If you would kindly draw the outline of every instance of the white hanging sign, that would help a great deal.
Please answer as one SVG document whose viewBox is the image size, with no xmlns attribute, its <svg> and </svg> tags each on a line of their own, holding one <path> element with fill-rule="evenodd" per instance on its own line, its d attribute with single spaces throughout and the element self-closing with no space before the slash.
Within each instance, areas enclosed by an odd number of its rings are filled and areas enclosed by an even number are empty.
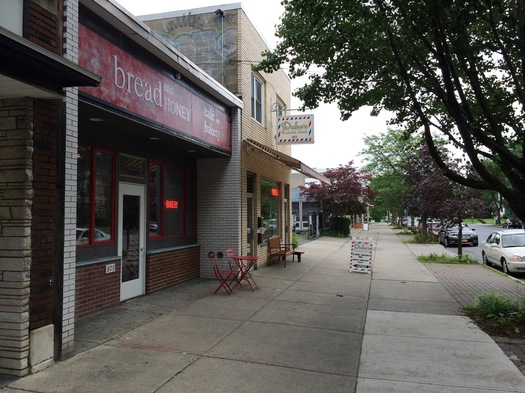
<svg viewBox="0 0 525 393">
<path fill-rule="evenodd" d="M 277 117 L 277 121 L 276 138 L 277 144 L 314 144 L 314 114 L 305 114 L 303 115 L 283 116 Z"/>
</svg>

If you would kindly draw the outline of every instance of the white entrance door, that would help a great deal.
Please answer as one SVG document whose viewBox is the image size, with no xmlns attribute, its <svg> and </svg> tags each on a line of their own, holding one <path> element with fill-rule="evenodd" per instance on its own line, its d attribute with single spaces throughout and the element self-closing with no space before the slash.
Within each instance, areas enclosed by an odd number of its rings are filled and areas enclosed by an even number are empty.
<svg viewBox="0 0 525 393">
<path fill-rule="evenodd" d="M 145 293 L 145 211 L 145 189 L 143 185 L 120 183 L 119 188 L 118 245 L 119 255 L 122 261 L 121 270 L 121 300 L 125 300 L 142 295 Z"/>
</svg>

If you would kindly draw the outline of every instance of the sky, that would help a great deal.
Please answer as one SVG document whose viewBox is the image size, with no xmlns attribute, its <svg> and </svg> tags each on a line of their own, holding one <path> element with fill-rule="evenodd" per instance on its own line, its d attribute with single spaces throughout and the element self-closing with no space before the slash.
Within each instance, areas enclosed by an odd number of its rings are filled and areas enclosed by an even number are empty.
<svg viewBox="0 0 525 393">
<path fill-rule="evenodd" d="M 318 108 L 311 110 L 307 110 L 303 113 L 314 114 L 314 120 L 315 144 L 292 145 L 292 156 L 313 168 L 320 169 L 336 168 L 351 161 L 357 166 L 361 166 L 362 158 L 358 155 L 365 147 L 362 137 L 387 131 L 388 114 L 383 114 L 377 117 L 369 116 L 370 108 L 363 108 L 353 114 L 351 118 L 344 122 L 340 120 L 340 113 L 336 104 L 323 104 Z M 275 28 L 284 10 L 281 4 L 281 0 L 256 0 L 234 1 L 193 0 L 189 1 L 159 0 L 112 0 L 117 2 L 135 16 L 201 7 L 215 6 L 219 7 L 223 4 L 241 3 L 249 18 L 271 48 L 276 46 Z M 292 96 L 292 109 L 300 108 L 301 102 Z M 305 82 L 292 80 L 292 91 L 301 86 Z M 302 112 L 289 112 L 289 114 L 299 114 Z"/>
</svg>

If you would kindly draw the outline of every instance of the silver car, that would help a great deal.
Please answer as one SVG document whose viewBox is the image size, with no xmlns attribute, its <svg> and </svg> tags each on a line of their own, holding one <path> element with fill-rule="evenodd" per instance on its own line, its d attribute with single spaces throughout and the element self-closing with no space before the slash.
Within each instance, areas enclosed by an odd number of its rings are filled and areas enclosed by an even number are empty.
<svg viewBox="0 0 525 393">
<path fill-rule="evenodd" d="M 522 229 L 507 230 L 497 231 L 490 234 L 486 241 L 482 243 L 482 253 L 483 263 L 487 265 L 495 265 L 501 267 L 504 273 L 519 272 L 525 272 L 525 231 Z"/>
</svg>

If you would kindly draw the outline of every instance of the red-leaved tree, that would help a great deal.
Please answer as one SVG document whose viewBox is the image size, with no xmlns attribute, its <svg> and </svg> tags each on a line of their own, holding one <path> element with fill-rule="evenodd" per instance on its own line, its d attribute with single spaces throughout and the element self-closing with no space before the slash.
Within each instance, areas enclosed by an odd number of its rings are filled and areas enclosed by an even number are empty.
<svg viewBox="0 0 525 393">
<path fill-rule="evenodd" d="M 373 200 L 376 193 L 369 186 L 371 175 L 367 172 L 358 169 L 353 166 L 353 160 L 346 164 L 333 169 L 328 169 L 322 174 L 330 180 L 331 184 L 319 183 L 315 182 L 309 183 L 304 187 L 300 187 L 303 194 L 308 198 L 320 202 L 325 216 L 330 218 L 330 222 L 339 217 L 354 214 L 362 214 L 366 212 L 366 208 Z"/>
</svg>

